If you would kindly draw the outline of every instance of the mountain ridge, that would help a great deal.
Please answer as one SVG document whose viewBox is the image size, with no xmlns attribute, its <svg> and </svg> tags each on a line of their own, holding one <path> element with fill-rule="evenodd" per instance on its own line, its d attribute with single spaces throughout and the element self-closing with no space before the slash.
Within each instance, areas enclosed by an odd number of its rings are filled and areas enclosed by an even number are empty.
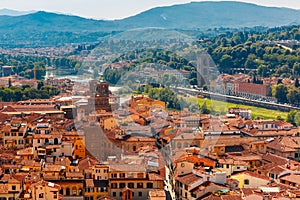
<svg viewBox="0 0 300 200">
<path fill-rule="evenodd" d="M 29 14 L 36 12 L 37 11 L 22 11 L 14 10 L 5 8 L 1 8 L 3 9 L 0 9 L 0 16 L 19 16 Z"/>
<path fill-rule="evenodd" d="M 1 44 L 7 45 L 14 44 L 18 45 L 23 44 L 41 43 L 62 44 L 65 42 L 84 42 L 99 41 L 105 36 L 120 32 L 152 28 L 173 30 L 202 31 L 215 28 L 233 28 L 254 27 L 258 26 L 267 27 L 274 27 L 296 25 L 300 25 L 300 10 L 285 8 L 259 6 L 255 4 L 232 1 L 221 1 L 219 2 L 209 1 L 203 2 L 194 2 L 169 6 L 156 7 L 127 18 L 115 20 L 103 20 L 89 19 L 74 15 L 67 15 L 59 13 L 54 13 L 42 11 L 19 16 L 14 16 L 0 15 L 0 38 Z M 142 31 L 136 33 L 142 38 Z M 157 37 L 159 31 L 153 31 Z M 149 39 L 151 35 L 147 34 Z M 126 37 L 125 33 L 122 38 Z M 165 31 L 164 35 L 168 35 Z"/>
<path fill-rule="evenodd" d="M 24 25 L 32 24 L 32 27 L 39 24 L 39 29 L 44 28 L 49 28 L 48 25 L 60 24 L 58 31 L 70 30 L 75 29 L 77 31 L 90 28 L 99 31 L 126 30 L 138 28 L 154 27 L 172 29 L 189 29 L 223 27 L 231 27 L 272 26 L 270 27 L 296 24 L 300 23 L 300 10 L 288 8 L 260 6 L 252 3 L 246 3 L 235 1 L 222 1 L 218 2 L 210 1 L 206 1 L 202 2 L 192 2 L 184 4 L 180 4 L 169 6 L 163 6 L 150 9 L 133 16 L 122 19 L 114 20 L 100 20 L 84 18 L 79 16 L 62 14 L 43 11 L 37 11 L 37 12 L 19 16 L 0 16 L 0 20 L 4 18 L 9 22 L 0 22 L 0 27 L 5 27 L 6 23 L 12 25 L 15 23 L 19 25 L 19 22 L 25 22 L 22 28 L 26 28 Z M 45 27 L 43 27 L 43 23 L 44 22 Z M 69 26 L 71 24 L 74 26 Z"/>
</svg>

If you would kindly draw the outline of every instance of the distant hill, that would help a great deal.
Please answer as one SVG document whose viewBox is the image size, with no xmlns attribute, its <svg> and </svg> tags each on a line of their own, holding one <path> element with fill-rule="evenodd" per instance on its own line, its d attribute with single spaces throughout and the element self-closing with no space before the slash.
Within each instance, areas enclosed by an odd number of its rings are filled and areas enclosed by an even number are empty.
<svg viewBox="0 0 300 200">
<path fill-rule="evenodd" d="M 120 20 L 100 20 L 88 19 L 80 17 L 46 12 L 41 11 L 19 16 L 10 16 L 19 14 L 12 11 L 3 10 L 10 15 L 0 15 L 0 45 L 6 43 L 10 44 L 13 40 L 15 44 L 28 43 L 32 43 L 49 41 L 53 44 L 68 42 L 87 42 L 83 39 L 88 37 L 90 41 L 96 40 L 105 35 L 104 32 L 121 31 L 150 28 L 167 29 L 179 29 L 184 30 L 197 29 L 202 30 L 210 28 L 221 27 L 235 28 L 244 27 L 263 26 L 270 27 L 300 24 L 300 10 L 296 10 L 285 8 L 266 7 L 248 3 L 224 1 L 225 2 L 195 2 L 171 6 L 153 8 L 137 15 Z M 148 32 L 146 37 L 151 37 Z M 99 35 L 94 33 L 103 32 Z M 160 34 L 156 30 L 155 34 Z"/>
<path fill-rule="evenodd" d="M 19 30 L 33 29 L 37 29 L 41 31 L 50 29 L 64 31 L 81 31 L 100 30 L 104 31 L 119 30 L 126 30 L 138 28 L 145 28 L 150 27 L 188 29 L 222 27 L 240 27 L 263 26 L 268 26 L 272 27 L 276 26 L 300 24 L 300 10 L 296 10 L 285 8 L 269 7 L 259 6 L 255 4 L 227 1 L 221 2 L 194 2 L 186 4 L 154 8 L 134 16 L 119 20 L 110 21 L 86 19 L 80 17 L 44 12 L 42 11 L 22 16 L 0 16 L 0 28 L 4 28 L 8 27 Z"/>
<path fill-rule="evenodd" d="M 28 14 L 36 12 L 37 11 L 19 11 L 7 9 L 3 8 L 5 9 L 0 9 L 0 15 L 13 16 L 19 16 Z"/>
<path fill-rule="evenodd" d="M 109 27 L 109 29 L 114 29 L 111 26 L 110 28 L 111 22 L 107 21 L 97 20 L 82 18 L 77 16 L 73 16 L 40 11 L 38 12 L 21 16 L 0 16 L 0 29 L 7 29 L 15 31 L 36 31 L 40 32 L 49 31 L 72 32 L 85 32 L 100 31 L 101 28 Z"/>
<path fill-rule="evenodd" d="M 268 26 L 272 27 L 285 25 L 300 24 L 300 10 L 296 10 L 285 8 L 269 7 L 259 6 L 254 4 L 228 1 L 221 2 L 194 2 L 186 4 L 154 8 L 134 16 L 119 21 L 119 25 L 124 28 L 131 28 L 154 27 L 175 28 L 188 29 L 221 27 L 241 27 L 264 26 Z"/>
</svg>

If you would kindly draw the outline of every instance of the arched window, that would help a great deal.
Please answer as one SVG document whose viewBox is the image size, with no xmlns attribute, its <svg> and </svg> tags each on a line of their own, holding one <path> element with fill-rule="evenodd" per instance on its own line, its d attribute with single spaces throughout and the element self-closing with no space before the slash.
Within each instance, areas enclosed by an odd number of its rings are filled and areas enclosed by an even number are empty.
<svg viewBox="0 0 300 200">
<path fill-rule="evenodd" d="M 58 144 L 58 139 L 56 137 L 54 140 L 54 144 Z"/>
<path fill-rule="evenodd" d="M 180 142 L 177 143 L 177 147 L 179 150 L 182 146 Z"/>
<path fill-rule="evenodd" d="M 188 143 L 186 141 L 184 144 L 185 149 L 186 148 L 188 147 Z"/>
<path fill-rule="evenodd" d="M 77 195 L 77 189 L 78 188 L 74 187 L 72 189 L 72 195 L 75 196 Z"/>
<path fill-rule="evenodd" d="M 66 188 L 66 196 L 70 196 L 70 188 Z"/>
</svg>

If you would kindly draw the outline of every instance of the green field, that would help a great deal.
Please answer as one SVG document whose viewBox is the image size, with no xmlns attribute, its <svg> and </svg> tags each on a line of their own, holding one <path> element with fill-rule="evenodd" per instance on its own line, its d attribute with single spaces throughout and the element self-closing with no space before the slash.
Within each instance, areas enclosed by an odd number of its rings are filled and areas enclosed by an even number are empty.
<svg viewBox="0 0 300 200">
<path fill-rule="evenodd" d="M 229 108 L 233 108 L 235 107 L 249 109 L 252 111 L 252 118 L 256 120 L 257 117 L 265 119 L 276 119 L 279 115 L 282 119 L 286 120 L 287 118 L 288 112 L 284 112 L 276 110 L 272 110 L 258 107 L 231 103 L 214 100 L 191 97 L 188 97 L 190 98 L 186 98 L 186 100 L 192 103 L 197 103 L 197 101 L 200 106 L 206 101 L 207 106 L 211 111 L 211 107 L 217 113 L 225 113 L 228 109 Z"/>
</svg>

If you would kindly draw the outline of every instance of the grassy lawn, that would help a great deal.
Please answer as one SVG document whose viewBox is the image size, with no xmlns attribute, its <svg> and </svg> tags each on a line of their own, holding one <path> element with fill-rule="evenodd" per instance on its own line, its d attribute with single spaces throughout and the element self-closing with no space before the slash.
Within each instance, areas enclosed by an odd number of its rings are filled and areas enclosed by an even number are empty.
<svg viewBox="0 0 300 200">
<path fill-rule="evenodd" d="M 272 110 L 258 107 L 245 105 L 240 104 L 236 104 L 225 102 L 214 100 L 197 98 L 193 97 L 188 97 L 190 98 L 186 98 L 186 100 L 192 103 L 197 103 L 197 101 L 200 106 L 206 101 L 207 107 L 211 110 L 212 107 L 217 113 L 224 113 L 226 112 L 228 108 L 232 108 L 237 107 L 241 108 L 250 109 L 252 112 L 252 118 L 254 119 L 258 117 L 265 119 L 276 119 L 278 115 L 279 116 L 285 120 L 287 119 L 288 112 L 284 112 L 276 110 Z"/>
</svg>

